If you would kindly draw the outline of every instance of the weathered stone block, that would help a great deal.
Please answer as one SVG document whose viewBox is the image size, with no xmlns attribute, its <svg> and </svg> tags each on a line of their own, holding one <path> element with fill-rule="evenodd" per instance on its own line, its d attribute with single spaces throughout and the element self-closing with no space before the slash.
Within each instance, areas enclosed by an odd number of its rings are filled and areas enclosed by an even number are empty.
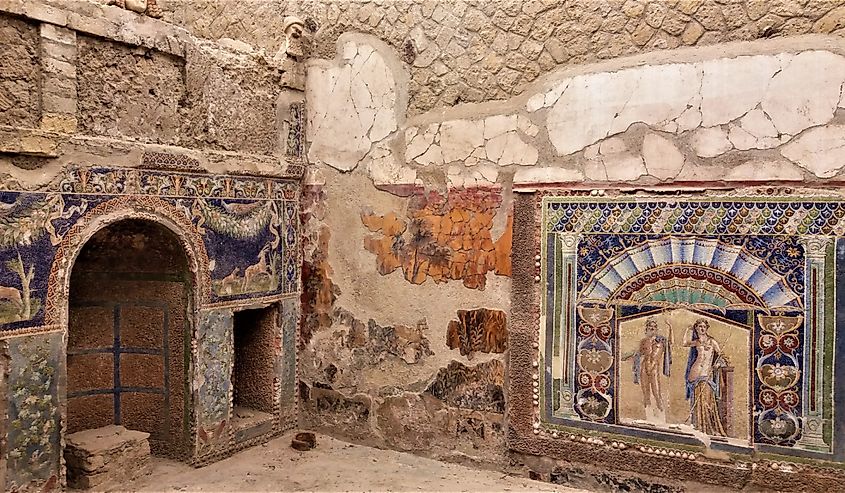
<svg viewBox="0 0 845 493">
<path fill-rule="evenodd" d="M 111 425 L 106 427 L 78 432 L 67 436 L 64 455 L 67 467 L 68 487 L 85 489 L 97 487 L 101 489 L 111 485 L 116 485 L 148 473 L 150 469 L 150 449 L 148 441 L 149 433 L 126 429 L 122 426 Z"/>
<path fill-rule="evenodd" d="M 39 85 L 38 34 L 37 27 L 30 23 L 5 15 L 0 15 L 0 125 L 35 127 L 39 116 L 39 106 L 40 94 Z"/>
<path fill-rule="evenodd" d="M 40 37 L 48 39 L 63 44 L 72 45 L 76 45 L 76 32 L 70 29 L 62 28 L 52 24 L 44 23 L 40 25 Z"/>
<path fill-rule="evenodd" d="M 40 129 L 48 131 L 67 133 L 74 133 L 77 129 L 77 120 L 75 116 L 76 115 L 44 113 L 42 116 Z"/>
</svg>

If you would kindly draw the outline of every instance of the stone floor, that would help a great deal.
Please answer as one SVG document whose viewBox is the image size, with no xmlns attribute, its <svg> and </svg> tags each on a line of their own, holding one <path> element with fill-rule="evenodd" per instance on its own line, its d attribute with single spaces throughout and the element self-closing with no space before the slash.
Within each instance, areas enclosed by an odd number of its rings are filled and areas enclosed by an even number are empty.
<svg viewBox="0 0 845 493">
<path fill-rule="evenodd" d="M 497 472 L 473 469 L 458 465 L 444 463 L 404 453 L 349 444 L 318 434 L 316 448 L 308 452 L 298 452 L 290 448 L 290 434 L 249 450 L 198 470 L 183 464 L 162 460 L 154 461 L 154 473 L 124 485 L 126 491 L 188 492 L 301 491 L 335 492 L 340 491 L 456 491 L 479 492 L 506 491 L 554 491 L 577 493 L 582 491 L 516 477 L 507 476 Z"/>
</svg>

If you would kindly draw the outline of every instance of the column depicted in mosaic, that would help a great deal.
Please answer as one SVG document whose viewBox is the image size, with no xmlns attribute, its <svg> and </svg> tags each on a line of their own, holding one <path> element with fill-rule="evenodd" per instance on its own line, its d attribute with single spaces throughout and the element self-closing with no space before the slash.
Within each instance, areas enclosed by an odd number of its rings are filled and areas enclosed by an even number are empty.
<svg viewBox="0 0 845 493">
<path fill-rule="evenodd" d="M 836 237 L 845 234 L 845 204 L 826 198 L 748 196 L 693 198 L 608 198 L 568 192 L 559 196 L 547 192 L 541 199 L 539 353 L 541 398 L 535 412 L 536 430 L 554 431 L 573 426 L 688 445 L 698 444 L 735 453 L 759 451 L 834 459 L 841 455 L 835 443 L 831 383 L 836 371 L 832 363 L 836 311 L 834 289 L 841 279 L 833 275 L 845 257 L 836 251 Z"/>
</svg>

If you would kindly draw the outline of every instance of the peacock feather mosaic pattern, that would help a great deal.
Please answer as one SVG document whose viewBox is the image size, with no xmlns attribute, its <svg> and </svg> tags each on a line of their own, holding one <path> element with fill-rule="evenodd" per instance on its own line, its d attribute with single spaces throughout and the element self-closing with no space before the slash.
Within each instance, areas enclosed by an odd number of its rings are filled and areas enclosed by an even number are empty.
<svg viewBox="0 0 845 493">
<path fill-rule="evenodd" d="M 832 197 L 768 196 L 694 197 L 608 197 L 578 193 L 538 193 L 539 247 L 536 281 L 540 284 L 538 350 L 538 390 L 535 396 L 535 432 L 548 434 L 573 427 L 683 445 L 701 445 L 731 453 L 751 454 L 756 451 L 839 461 L 845 460 L 845 447 L 837 433 L 841 419 L 834 410 L 842 399 L 834 395 L 833 380 L 841 371 L 834 360 L 835 332 L 845 320 L 835 309 L 841 302 L 845 254 L 845 204 Z"/>
<path fill-rule="evenodd" d="M 28 190 L 13 182 L 0 185 L 0 329 L 5 331 L 43 327 L 48 330 L 61 322 L 55 312 L 62 303 L 56 272 L 76 242 L 81 226 L 117 210 L 139 208 L 166 217 L 180 225 L 199 253 L 198 264 L 202 307 L 221 307 L 256 298 L 270 300 L 299 292 L 298 229 L 298 185 L 296 181 L 263 177 L 207 175 L 196 173 L 140 169 L 99 167 L 71 169 L 48 185 L 37 190 Z"/>
</svg>

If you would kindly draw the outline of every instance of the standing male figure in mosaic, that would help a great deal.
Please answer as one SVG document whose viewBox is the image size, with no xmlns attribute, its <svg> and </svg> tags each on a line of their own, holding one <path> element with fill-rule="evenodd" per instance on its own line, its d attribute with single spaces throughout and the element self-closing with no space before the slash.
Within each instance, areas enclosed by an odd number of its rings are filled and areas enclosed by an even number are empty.
<svg viewBox="0 0 845 493">
<path fill-rule="evenodd" d="M 658 332 L 657 321 L 653 318 L 648 318 L 645 324 L 645 336 L 640 340 L 637 351 L 624 355 L 622 361 L 633 359 L 633 382 L 640 385 L 643 393 L 643 405 L 645 410 L 651 407 L 651 401 L 653 396 L 658 411 L 664 412 L 664 399 L 662 391 L 661 373 L 667 377 L 670 377 L 671 365 L 671 350 L 672 328 L 670 324 L 666 322 L 669 329 L 669 337 L 662 336 Z"/>
</svg>

